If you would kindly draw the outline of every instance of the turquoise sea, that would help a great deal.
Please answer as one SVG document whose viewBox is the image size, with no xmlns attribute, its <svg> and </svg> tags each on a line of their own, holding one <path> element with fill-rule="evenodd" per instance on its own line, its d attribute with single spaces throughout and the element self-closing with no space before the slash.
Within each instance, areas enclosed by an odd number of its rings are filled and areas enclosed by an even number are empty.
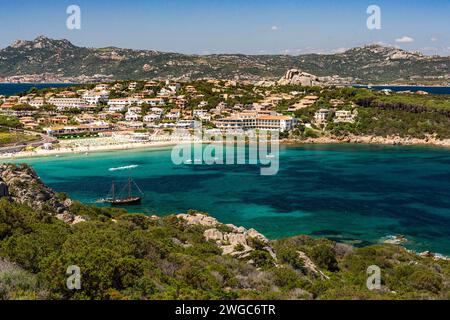
<svg viewBox="0 0 450 320">
<path fill-rule="evenodd" d="M 260 167 L 252 165 L 174 165 L 171 161 L 171 149 L 138 150 L 29 159 L 18 161 L 32 164 L 45 183 L 57 191 L 66 192 L 73 198 L 92 205 L 98 198 L 105 197 L 110 189 L 112 180 L 122 184 L 131 176 L 146 194 L 143 205 L 128 208 L 135 212 L 160 215 L 183 212 L 193 208 L 209 213 L 223 222 L 255 228 L 270 238 L 277 238 L 302 234 L 328 238 L 360 245 L 375 243 L 385 236 L 401 234 L 410 239 L 406 246 L 415 250 L 430 250 L 450 256 L 450 150 L 424 147 L 398 147 L 354 145 L 306 145 L 298 146 L 280 147 L 280 172 L 274 176 L 260 176 Z M 134 167 L 122 170 L 108 170 L 126 166 Z"/>
<path fill-rule="evenodd" d="M 23 93 L 33 88 L 41 89 L 50 88 L 57 88 L 71 86 L 75 84 L 59 83 L 21 83 L 15 84 L 17 83 L 0 83 L 0 95 L 2 95 L 9 96 L 18 94 Z"/>
</svg>

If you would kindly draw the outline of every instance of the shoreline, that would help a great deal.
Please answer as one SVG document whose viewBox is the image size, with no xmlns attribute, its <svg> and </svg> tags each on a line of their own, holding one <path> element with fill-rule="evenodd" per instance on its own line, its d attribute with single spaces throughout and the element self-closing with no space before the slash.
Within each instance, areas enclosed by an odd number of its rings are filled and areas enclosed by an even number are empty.
<svg viewBox="0 0 450 320">
<path fill-rule="evenodd" d="M 46 150 L 42 149 L 31 151 L 22 151 L 12 155 L 6 154 L 7 155 L 1 154 L 0 156 L 0 160 L 28 158 L 33 158 L 64 155 L 70 154 L 74 155 L 78 154 L 87 153 L 87 154 L 94 153 L 108 152 L 121 151 L 150 148 L 165 147 L 175 145 L 182 142 L 172 141 L 165 141 L 163 142 L 139 143 L 127 143 L 112 145 L 108 145 L 86 146 L 70 148 L 62 148 L 50 150 Z"/>
<path fill-rule="evenodd" d="M 385 146 L 422 146 L 435 147 L 450 148 L 450 139 L 441 140 L 433 137 L 429 137 L 422 139 L 409 137 L 405 138 L 394 136 L 383 137 L 379 136 L 355 136 L 351 135 L 342 137 L 330 136 L 314 138 L 308 138 L 304 140 L 294 139 L 287 139 L 281 140 L 282 144 L 288 145 L 303 144 L 354 144 L 356 145 L 361 144 Z"/>
<path fill-rule="evenodd" d="M 371 145 L 388 146 L 416 146 L 433 147 L 450 148 L 450 139 L 440 140 L 432 137 L 423 139 L 413 138 L 390 137 L 370 136 L 347 136 L 343 137 L 327 136 L 328 137 L 308 138 L 304 140 L 296 139 L 283 139 L 278 141 L 282 145 L 288 145 L 337 144 Z M 172 141 L 133 142 L 115 144 L 93 145 L 66 147 L 51 150 L 41 149 L 30 151 L 22 151 L 12 154 L 0 154 L 0 160 L 41 157 L 55 156 L 71 154 L 111 152 L 139 149 L 165 147 L 176 145 L 182 143 L 192 143 L 195 141 L 177 140 Z M 212 143 L 210 141 L 201 143 Z"/>
</svg>

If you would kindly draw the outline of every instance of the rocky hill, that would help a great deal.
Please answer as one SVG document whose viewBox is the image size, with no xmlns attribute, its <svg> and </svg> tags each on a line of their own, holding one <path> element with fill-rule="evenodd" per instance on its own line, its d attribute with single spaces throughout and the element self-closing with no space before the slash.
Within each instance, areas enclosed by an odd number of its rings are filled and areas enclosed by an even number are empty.
<svg viewBox="0 0 450 320">
<path fill-rule="evenodd" d="M 414 83 L 448 83 L 450 76 L 450 57 L 431 57 L 416 53 L 411 53 L 392 47 L 373 45 L 356 48 L 341 53 L 328 55 L 310 54 L 297 56 L 283 55 L 253 55 L 231 54 L 201 55 L 188 55 L 147 50 L 134 50 L 111 47 L 103 48 L 90 48 L 78 47 L 66 40 L 54 40 L 41 36 L 31 41 L 18 40 L 8 47 L 0 51 L 0 77 L 48 73 L 56 75 L 61 78 L 70 77 L 102 75 L 118 79 L 176 78 L 183 79 L 215 78 L 226 79 L 235 78 L 257 80 L 266 79 L 277 80 L 285 74 L 286 70 L 297 69 L 322 77 L 338 76 L 359 83 L 384 83 L 391 82 Z"/>
<path fill-rule="evenodd" d="M 72 203 L 70 199 L 60 199 L 55 192 L 45 185 L 42 182 L 34 170 L 30 167 L 26 165 L 17 166 L 10 164 L 2 164 L 0 167 L 0 197 L 5 197 L 20 204 L 26 205 L 37 210 L 43 210 L 50 215 L 54 216 L 63 221 L 72 223 L 76 217 L 71 213 L 69 208 Z"/>
</svg>

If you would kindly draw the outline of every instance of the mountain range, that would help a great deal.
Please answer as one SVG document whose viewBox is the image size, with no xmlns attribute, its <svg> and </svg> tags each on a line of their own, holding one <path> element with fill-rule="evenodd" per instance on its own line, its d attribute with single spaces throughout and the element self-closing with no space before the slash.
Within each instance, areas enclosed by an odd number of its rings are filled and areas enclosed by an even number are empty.
<svg viewBox="0 0 450 320">
<path fill-rule="evenodd" d="M 280 55 L 254 55 L 232 54 L 192 55 L 145 50 L 124 49 L 115 47 L 97 48 L 78 47 L 67 40 L 56 40 L 40 36 L 31 41 L 18 40 L 0 51 L 0 78 L 23 75 L 53 74 L 61 78 L 70 77 L 102 75 L 116 79 L 140 79 L 163 78 L 194 79 L 206 78 L 259 80 L 280 78 L 288 69 L 298 69 L 321 77 L 337 75 L 343 78 L 350 78 L 353 83 L 374 84 L 394 83 L 415 84 L 448 84 L 450 80 L 450 57 L 426 56 L 417 52 L 409 52 L 393 47 L 377 45 L 368 45 L 351 49 L 341 53 L 330 54 Z"/>
</svg>

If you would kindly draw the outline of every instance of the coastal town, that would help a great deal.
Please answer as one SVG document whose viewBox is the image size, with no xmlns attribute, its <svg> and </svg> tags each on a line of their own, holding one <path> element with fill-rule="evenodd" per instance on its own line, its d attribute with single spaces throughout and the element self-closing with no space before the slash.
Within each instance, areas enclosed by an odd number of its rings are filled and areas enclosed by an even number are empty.
<svg viewBox="0 0 450 320">
<path fill-rule="evenodd" d="M 314 130 L 323 130 L 329 121 L 336 123 L 354 123 L 358 115 L 355 106 L 338 99 L 331 99 L 327 102 L 328 108 L 318 108 L 310 119 L 298 119 L 295 114 L 300 110 L 323 104 L 324 100 L 317 95 L 311 93 L 304 87 L 298 86 L 298 90 L 290 89 L 290 85 L 268 87 L 264 85 L 247 82 L 208 80 L 185 83 L 168 80 L 164 81 L 119 81 L 41 90 L 34 89 L 20 95 L 0 96 L 0 114 L 5 120 L 16 124 L 15 128 L 31 134 L 40 134 L 51 138 L 41 145 L 32 147 L 25 145 L 21 148 L 14 148 L 15 151 L 29 154 L 57 149 L 69 149 L 80 148 L 84 151 L 91 150 L 96 147 L 130 146 L 192 139 L 190 135 L 180 136 L 169 135 L 178 129 L 191 130 L 201 125 L 208 133 L 243 132 L 250 130 L 262 130 L 277 131 L 285 138 L 300 126 Z M 7 147 L 2 154 L 9 156 L 14 156 Z"/>
</svg>

